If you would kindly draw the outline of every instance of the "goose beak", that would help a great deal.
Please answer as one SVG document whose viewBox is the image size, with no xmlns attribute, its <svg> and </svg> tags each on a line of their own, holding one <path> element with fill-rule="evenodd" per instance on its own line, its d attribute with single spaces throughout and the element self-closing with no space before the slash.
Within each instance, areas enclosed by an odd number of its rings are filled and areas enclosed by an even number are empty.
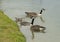
<svg viewBox="0 0 60 42">
<path fill-rule="evenodd" d="M 41 15 L 40 17 L 41 21 L 44 22 L 45 22 L 42 17 Z"/>
</svg>

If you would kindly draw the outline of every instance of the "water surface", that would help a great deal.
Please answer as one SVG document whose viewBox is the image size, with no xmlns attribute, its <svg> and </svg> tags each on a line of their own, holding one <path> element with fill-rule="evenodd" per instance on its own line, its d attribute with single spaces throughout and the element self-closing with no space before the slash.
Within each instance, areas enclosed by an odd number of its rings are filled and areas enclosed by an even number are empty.
<svg viewBox="0 0 60 42">
<path fill-rule="evenodd" d="M 30 27 L 31 26 L 26 27 L 28 26 L 24 27 L 24 26 L 20 29 L 25 36 L 27 40 L 27 42 L 56 42 L 60 42 L 60 18 L 59 20 L 60 16 L 60 0 L 1 0 L 0 3 L 0 9 L 2 9 L 6 14 L 7 15 L 13 20 L 15 20 L 15 17 L 25 17 L 25 13 L 23 12 L 28 11 L 33 11 L 39 13 L 41 9 L 41 8 L 45 8 L 46 10 L 47 11 L 43 12 L 43 17 L 45 21 L 45 23 L 42 23 L 40 19 L 39 18 L 38 16 L 35 20 L 35 23 L 33 24 L 37 24 L 42 25 L 46 27 L 46 33 L 45 34 L 41 33 L 35 33 L 35 39 L 32 41 L 31 36 L 32 36 L 30 30 L 29 31 Z M 31 22 L 31 19 L 27 18 L 24 20 Z"/>
</svg>

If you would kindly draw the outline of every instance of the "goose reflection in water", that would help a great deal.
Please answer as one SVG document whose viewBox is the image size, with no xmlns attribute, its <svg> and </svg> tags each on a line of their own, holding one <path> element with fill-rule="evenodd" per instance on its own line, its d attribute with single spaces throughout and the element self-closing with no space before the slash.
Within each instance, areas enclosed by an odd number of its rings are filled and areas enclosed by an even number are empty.
<svg viewBox="0 0 60 42">
<path fill-rule="evenodd" d="M 34 32 L 38 32 L 45 33 L 45 31 L 46 27 L 38 25 L 33 25 L 34 21 L 34 18 L 33 18 L 31 23 L 32 25 L 30 28 L 30 29 L 32 33 L 32 39 L 34 39 Z"/>
</svg>

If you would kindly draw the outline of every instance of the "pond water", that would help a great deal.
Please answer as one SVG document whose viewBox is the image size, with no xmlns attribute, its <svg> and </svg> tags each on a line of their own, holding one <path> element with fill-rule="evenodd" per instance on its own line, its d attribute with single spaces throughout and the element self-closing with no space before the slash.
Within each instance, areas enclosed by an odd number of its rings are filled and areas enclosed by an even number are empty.
<svg viewBox="0 0 60 42">
<path fill-rule="evenodd" d="M 46 10 L 47 11 L 43 12 L 42 16 L 43 16 L 44 21 L 45 19 L 45 23 L 42 23 L 39 17 L 36 18 L 34 22 L 34 24 L 37 24 L 42 25 L 46 27 L 46 33 L 45 34 L 41 33 L 35 33 L 35 37 L 33 41 L 31 38 L 32 34 L 31 35 L 30 26 L 24 26 L 26 27 L 22 26 L 22 28 L 20 28 L 21 31 L 25 36 L 27 40 L 27 42 L 60 42 L 60 32 L 59 34 L 60 30 L 60 18 L 59 20 L 60 16 L 60 0 L 0 0 L 0 9 L 2 9 L 6 14 L 8 16 L 13 20 L 15 20 L 15 17 L 25 17 L 26 16 L 25 11 L 33 11 L 37 13 L 39 13 L 41 9 L 41 8 L 45 8 Z M 31 19 L 27 18 L 23 19 L 30 22 L 31 22 Z"/>
</svg>

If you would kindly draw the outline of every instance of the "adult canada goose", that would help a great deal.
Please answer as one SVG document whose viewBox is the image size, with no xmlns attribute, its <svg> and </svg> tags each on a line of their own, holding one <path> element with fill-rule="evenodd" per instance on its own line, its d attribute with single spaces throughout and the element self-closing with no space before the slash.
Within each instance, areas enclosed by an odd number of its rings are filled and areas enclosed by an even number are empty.
<svg viewBox="0 0 60 42">
<path fill-rule="evenodd" d="M 16 18 L 16 22 L 20 24 L 19 25 L 24 26 L 28 26 L 32 23 L 24 21 L 23 22 L 22 18 L 20 18 L 14 17 Z"/>
<path fill-rule="evenodd" d="M 42 12 L 46 10 L 43 8 L 42 8 L 39 14 L 38 14 L 34 12 L 24 12 L 26 13 L 26 17 L 30 17 L 30 18 L 34 17 L 35 18 L 39 16 L 40 16 L 41 21 L 43 21 L 44 23 L 44 21 L 41 15 L 42 15 Z"/>
<path fill-rule="evenodd" d="M 47 28 L 46 27 L 38 25 L 33 25 L 34 19 L 32 19 L 32 24 L 31 22 L 32 26 L 31 25 L 30 29 L 32 33 L 32 39 L 34 39 L 34 32 L 38 32 L 45 33 L 45 31 L 43 31 Z"/>
</svg>

